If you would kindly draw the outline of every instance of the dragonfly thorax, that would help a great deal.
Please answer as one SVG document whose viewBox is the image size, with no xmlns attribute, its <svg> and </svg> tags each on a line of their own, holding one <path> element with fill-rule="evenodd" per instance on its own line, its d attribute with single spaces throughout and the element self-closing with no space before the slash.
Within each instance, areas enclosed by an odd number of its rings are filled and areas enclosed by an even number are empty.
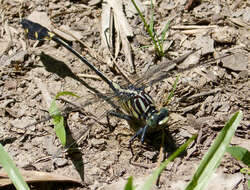
<svg viewBox="0 0 250 190">
<path fill-rule="evenodd" d="M 167 121 L 165 121 L 168 116 L 168 111 L 164 108 L 162 108 L 159 112 L 156 108 L 153 100 L 150 95 L 144 92 L 144 90 L 138 89 L 123 89 L 122 94 L 121 92 L 122 99 L 121 97 L 122 102 L 122 106 L 125 111 L 131 116 L 136 119 L 140 120 L 144 120 L 147 125 L 151 127 L 153 127 L 158 125 L 162 125 Z"/>
<path fill-rule="evenodd" d="M 156 112 L 154 103 L 152 99 L 148 94 L 143 91 L 139 90 L 133 90 L 129 89 L 127 90 L 123 89 L 125 90 L 120 94 L 120 98 L 119 98 L 123 109 L 131 116 L 136 119 L 145 121 L 152 113 Z"/>
</svg>

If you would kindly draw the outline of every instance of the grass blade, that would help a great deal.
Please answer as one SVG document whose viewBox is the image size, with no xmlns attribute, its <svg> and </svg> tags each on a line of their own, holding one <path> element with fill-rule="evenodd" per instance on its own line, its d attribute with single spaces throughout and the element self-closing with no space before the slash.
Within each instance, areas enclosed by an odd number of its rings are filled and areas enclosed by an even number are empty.
<svg viewBox="0 0 250 190">
<path fill-rule="evenodd" d="M 188 147 L 190 143 L 196 139 L 197 135 L 193 135 L 189 140 L 180 147 L 166 160 L 161 164 L 159 168 L 157 168 L 146 182 L 142 187 L 141 190 L 148 190 L 152 189 L 152 187 L 156 182 L 161 172 L 165 169 L 168 164 L 169 163 L 173 160 Z"/>
<path fill-rule="evenodd" d="M 55 129 L 56 134 L 60 141 L 63 147 L 64 146 L 66 145 L 66 133 L 64 125 L 64 117 L 62 116 L 60 111 L 56 104 L 56 99 L 54 99 L 51 104 L 49 111 L 49 112 L 52 117 L 54 126 L 54 131 Z"/>
<path fill-rule="evenodd" d="M 67 95 L 75 97 L 80 98 L 80 97 L 72 92 L 68 91 L 64 91 L 57 93 L 57 94 L 55 98 L 56 99 L 58 99 L 60 96 Z"/>
<path fill-rule="evenodd" d="M 231 157 L 235 157 L 234 158 L 241 161 L 248 166 L 250 166 L 250 152 L 246 149 L 242 147 L 237 146 L 233 146 L 231 147 L 227 147 L 227 150 L 225 150 L 233 156 Z"/>
<path fill-rule="evenodd" d="M 55 131 L 57 136 L 59 139 L 63 147 L 66 145 L 66 133 L 64 125 L 64 118 L 61 113 L 59 109 L 56 104 L 56 98 L 57 100 L 60 96 L 67 95 L 73 96 L 78 98 L 80 97 L 71 92 L 67 91 L 62 91 L 57 94 L 54 100 L 53 100 L 49 109 L 49 112 L 53 120 L 54 128 Z"/>
<path fill-rule="evenodd" d="M 160 46 L 162 53 L 163 51 L 163 43 L 167 32 L 169 28 L 170 24 L 171 21 L 169 20 L 166 24 L 162 32 Z"/>
<path fill-rule="evenodd" d="M 250 175 L 250 168 L 243 168 L 239 171 L 243 174 L 245 174 Z M 249 180 L 250 180 L 250 179 L 249 178 Z"/>
<path fill-rule="evenodd" d="M 146 27 L 147 31 L 151 31 L 149 29 L 149 27 L 143 15 L 142 14 L 142 13 L 136 4 L 134 0 L 131 0 L 140 17 L 142 21 L 143 22 L 145 27 Z"/>
<path fill-rule="evenodd" d="M 134 1 L 135 0 L 131 0 L 140 17 L 142 21 L 143 22 L 146 29 L 146 30 L 151 38 L 153 42 L 155 49 L 158 55 L 162 56 L 159 48 L 158 45 L 157 41 L 156 41 L 154 36 L 153 31 L 150 30 L 150 27 L 147 23 L 145 19 L 140 10 Z"/>
<path fill-rule="evenodd" d="M 1 143 L 0 146 L 0 162 L 6 172 L 13 183 L 16 189 L 19 190 L 28 190 L 30 189 L 27 184 L 24 180 L 18 169 L 16 167 L 12 160 L 8 154 L 4 149 L 4 148 Z"/>
<path fill-rule="evenodd" d="M 133 186 L 133 177 L 131 177 L 133 176 L 129 177 L 125 186 L 124 190 L 134 190 L 135 188 Z"/>
<path fill-rule="evenodd" d="M 172 21 L 169 20 L 166 24 L 162 32 L 161 38 L 161 42 L 162 44 L 164 40 L 167 32 L 169 28 L 170 22 Z"/>
<path fill-rule="evenodd" d="M 154 8 L 153 1 L 151 0 L 151 13 L 150 26 L 149 28 L 152 33 L 154 34 Z"/>
<path fill-rule="evenodd" d="M 176 78 L 176 79 L 172 87 L 172 89 L 167 98 L 164 104 L 165 105 L 169 104 L 168 103 L 174 95 L 174 93 L 177 87 L 177 85 L 179 81 L 180 76 L 178 75 Z"/>
<path fill-rule="evenodd" d="M 243 116 L 242 112 L 238 111 L 232 116 L 218 135 L 215 140 L 211 147 L 209 149 L 207 153 L 203 158 L 199 167 L 194 175 L 192 179 L 189 183 L 186 188 L 186 190 L 199 190 L 204 189 L 205 185 L 207 184 L 210 177 L 215 170 L 218 166 L 225 152 L 227 147 L 231 140 L 231 139 L 235 132 Z"/>
</svg>

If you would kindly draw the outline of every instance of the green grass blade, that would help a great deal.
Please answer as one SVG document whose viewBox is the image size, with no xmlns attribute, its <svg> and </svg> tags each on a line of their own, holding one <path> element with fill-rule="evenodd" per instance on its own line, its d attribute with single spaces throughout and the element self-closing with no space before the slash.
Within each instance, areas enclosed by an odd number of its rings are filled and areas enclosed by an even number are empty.
<svg viewBox="0 0 250 190">
<path fill-rule="evenodd" d="M 197 135 L 193 135 L 189 140 L 180 147 L 166 160 L 161 164 L 159 168 L 156 169 L 146 182 L 142 187 L 141 190 L 151 190 L 153 185 L 155 184 L 161 172 L 165 169 L 168 164 L 169 163 L 173 160 L 188 147 L 190 143 L 196 139 Z"/>
<path fill-rule="evenodd" d="M 57 94 L 55 98 L 56 99 L 58 99 L 60 96 L 67 95 L 75 97 L 80 98 L 80 97 L 72 92 L 68 91 L 64 91 L 57 93 Z"/>
<path fill-rule="evenodd" d="M 162 56 L 159 48 L 158 45 L 157 41 L 154 36 L 153 31 L 150 30 L 150 27 L 147 23 L 145 19 L 140 10 L 134 1 L 135 0 L 131 0 L 140 17 L 142 21 L 143 22 L 146 29 L 146 30 L 151 38 L 153 42 L 155 49 L 158 55 Z"/>
<path fill-rule="evenodd" d="M 136 4 L 134 0 L 131 0 L 140 17 L 142 21 L 143 22 L 145 27 L 146 27 L 147 31 L 151 31 L 149 29 L 149 27 L 143 15 L 142 14 L 142 13 Z"/>
<path fill-rule="evenodd" d="M 243 116 L 242 112 L 240 111 L 239 111 L 234 114 L 226 124 L 219 134 L 217 136 L 214 142 L 206 154 L 203 158 L 201 162 L 192 179 L 189 183 L 186 188 L 186 190 L 199 190 L 204 189 L 205 185 L 207 184 L 210 177 L 215 170 L 218 166 L 225 152 L 227 147 L 231 140 L 231 139 L 235 132 Z"/>
<path fill-rule="evenodd" d="M 13 183 L 16 189 L 19 190 L 28 190 L 30 189 L 27 184 L 24 180 L 18 169 L 16 167 L 12 160 L 8 154 L 4 149 L 4 148 L 1 143 L 0 146 L 0 163 L 3 167 L 6 172 Z"/>
<path fill-rule="evenodd" d="M 64 146 L 66 145 L 66 133 L 64 125 L 64 118 L 61 113 L 59 109 L 56 104 L 56 98 L 57 100 L 60 96 L 67 95 L 73 96 L 78 98 L 80 97 L 71 92 L 67 91 L 62 91 L 57 94 L 54 100 L 53 100 L 49 109 L 49 112 L 53 120 L 54 128 L 55 131 L 57 136 L 59 139 L 63 147 Z"/>
<path fill-rule="evenodd" d="M 167 105 L 165 104 L 169 104 L 168 103 L 174 95 L 174 93 L 177 87 L 177 85 L 179 81 L 180 76 L 178 75 L 176 78 L 176 79 L 173 85 L 172 89 L 167 98 L 164 104 Z"/>
<path fill-rule="evenodd" d="M 59 139 L 63 147 L 64 146 L 66 145 L 66 133 L 64 125 L 64 117 L 62 116 L 60 111 L 56 104 L 56 99 L 54 99 L 51 104 L 49 111 L 50 114 L 53 120 L 54 128 L 55 131 L 57 136 Z"/>
<path fill-rule="evenodd" d="M 231 147 L 227 147 L 227 150 L 225 150 L 233 156 L 231 157 L 235 157 L 234 158 L 241 161 L 248 166 L 250 166 L 250 152 L 246 149 L 242 147 L 237 146 L 233 146 Z"/>
<path fill-rule="evenodd" d="M 162 32 L 160 46 L 162 52 L 164 53 L 163 50 L 163 45 L 167 31 L 168 31 L 169 27 L 171 21 L 169 20 L 166 24 Z"/>
<path fill-rule="evenodd" d="M 151 0 L 151 13 L 150 26 L 149 28 L 152 33 L 154 34 L 154 8 L 153 1 Z"/>
<path fill-rule="evenodd" d="M 161 38 L 161 42 L 162 44 L 164 40 L 167 32 L 169 28 L 170 22 L 172 21 L 169 20 L 166 24 L 162 32 Z"/>
<path fill-rule="evenodd" d="M 243 168 L 239 171 L 243 174 L 245 174 L 250 175 L 250 168 Z"/>
<path fill-rule="evenodd" d="M 133 176 L 129 177 L 125 186 L 124 190 L 134 190 L 135 188 L 133 186 L 133 177 L 131 177 Z"/>
</svg>

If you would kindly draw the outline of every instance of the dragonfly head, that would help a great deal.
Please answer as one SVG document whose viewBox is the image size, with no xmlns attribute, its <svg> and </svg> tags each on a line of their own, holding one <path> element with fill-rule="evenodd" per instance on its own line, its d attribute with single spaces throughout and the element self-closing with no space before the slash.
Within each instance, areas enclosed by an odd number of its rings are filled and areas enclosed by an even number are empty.
<svg viewBox="0 0 250 190">
<path fill-rule="evenodd" d="M 166 108 L 162 108 L 161 110 L 150 115 L 146 122 L 146 125 L 138 131 L 137 132 L 131 139 L 132 140 L 136 137 L 140 135 L 141 135 L 141 142 L 144 142 L 144 138 L 147 130 L 149 128 L 153 128 L 155 127 L 164 125 L 167 121 L 169 117 L 168 117 L 169 115 L 168 110 Z"/>
<path fill-rule="evenodd" d="M 159 111 L 154 113 L 149 117 L 147 121 L 147 125 L 150 127 L 155 127 L 163 125 L 166 123 L 169 117 L 168 117 L 169 115 L 168 110 L 165 108 L 163 108 Z"/>
</svg>

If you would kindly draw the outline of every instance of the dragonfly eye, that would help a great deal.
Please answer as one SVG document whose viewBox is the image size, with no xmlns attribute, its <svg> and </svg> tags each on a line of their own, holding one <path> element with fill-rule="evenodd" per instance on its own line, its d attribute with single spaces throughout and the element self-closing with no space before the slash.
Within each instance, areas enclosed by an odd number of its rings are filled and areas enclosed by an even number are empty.
<svg viewBox="0 0 250 190">
<path fill-rule="evenodd" d="M 159 113 L 158 120 L 158 125 L 162 125 L 166 123 L 167 122 L 169 117 L 168 118 L 169 115 L 168 110 L 166 108 L 162 108 L 159 112 L 158 115 Z"/>
<path fill-rule="evenodd" d="M 159 125 L 162 125 L 166 123 L 168 119 L 168 110 L 166 108 L 162 108 L 159 112 L 157 112 L 152 115 L 151 116 L 147 121 L 147 125 L 151 127 L 155 127 Z"/>
<path fill-rule="evenodd" d="M 158 113 L 154 113 L 154 114 L 150 116 L 150 117 L 147 121 L 147 125 L 151 127 L 156 127 L 158 123 L 159 119 L 157 118 L 159 117 Z"/>
</svg>

